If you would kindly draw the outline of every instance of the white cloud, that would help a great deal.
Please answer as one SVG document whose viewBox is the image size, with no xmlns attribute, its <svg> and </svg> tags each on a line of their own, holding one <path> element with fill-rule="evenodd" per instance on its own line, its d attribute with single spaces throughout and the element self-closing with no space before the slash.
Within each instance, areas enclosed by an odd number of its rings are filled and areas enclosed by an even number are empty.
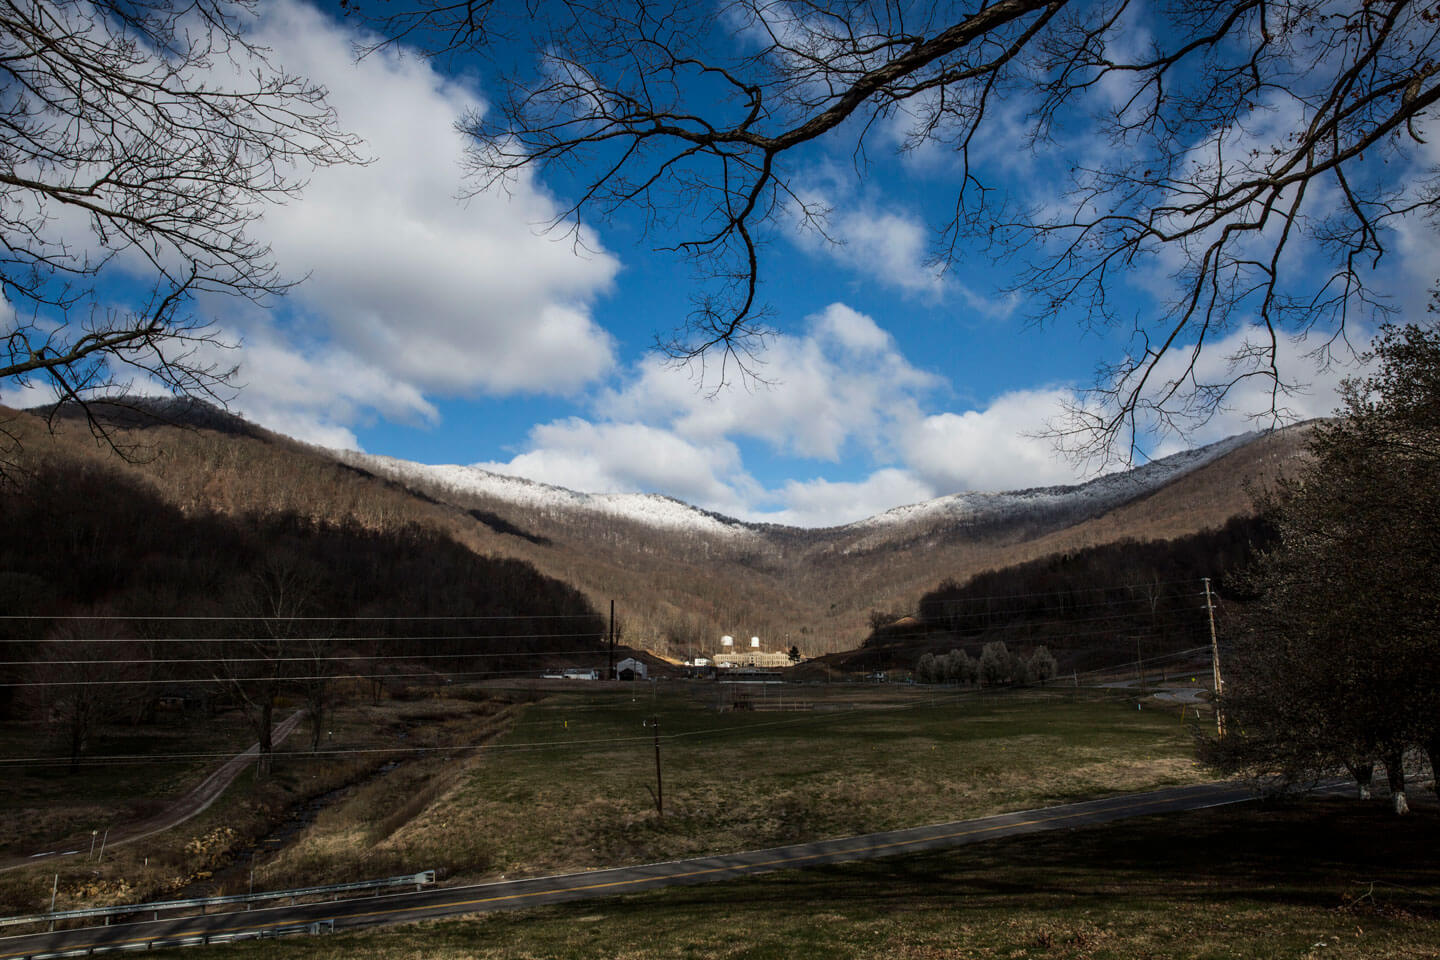
<svg viewBox="0 0 1440 960">
<path fill-rule="evenodd" d="M 596 421 L 572 418 L 532 429 L 524 451 L 508 462 L 479 465 L 590 492 L 666 492 L 700 506 L 743 518 L 810 526 L 846 523 L 896 506 L 965 490 L 999 490 L 1076 480 L 1075 470 L 1057 461 L 1048 441 L 1031 438 L 1072 394 L 1060 389 L 1008 393 L 983 408 L 963 413 L 925 413 L 930 397 L 946 385 L 942 379 L 911 365 L 891 336 L 871 318 L 837 302 L 809 319 L 803 334 L 777 337 L 767 354 L 772 383 L 705 394 L 681 371 L 648 360 L 636 366 L 634 379 L 621 389 L 600 394 L 594 405 Z M 747 470 L 736 441 L 759 438 L 781 457 L 836 462 L 867 458 L 875 467 L 860 480 L 782 480 L 769 489 Z"/>
<path fill-rule="evenodd" d="M 936 496 L 935 490 L 908 470 L 884 467 L 858 482 L 835 482 L 820 478 L 804 481 L 787 481 L 777 495 L 784 506 L 778 510 L 752 515 L 751 519 L 803 527 L 833 526 L 854 522 L 883 512 L 898 505 L 920 502 Z"/>
<path fill-rule="evenodd" d="M 825 235 L 814 229 L 801 229 L 798 234 L 800 246 L 813 255 L 824 255 L 856 272 L 911 294 L 938 298 L 946 291 L 945 273 L 929 261 L 930 230 L 919 218 L 900 212 L 860 206 L 831 213 L 824 221 Z"/>
<path fill-rule="evenodd" d="M 291 297 L 327 326 L 330 336 L 358 358 L 420 390 L 451 393 L 536 391 L 569 394 L 606 371 L 614 361 L 611 339 L 590 317 L 589 303 L 609 285 L 619 265 L 589 232 L 582 236 L 592 254 L 578 257 L 572 245 L 538 235 L 536 226 L 554 220 L 559 207 L 527 176 L 518 177 L 507 192 L 492 192 L 458 203 L 465 139 L 454 127 L 459 115 L 485 108 L 473 89 L 438 75 L 428 61 L 388 49 L 354 63 L 351 30 L 295 0 L 277 0 L 265 7 L 258 38 L 286 68 L 326 84 L 343 126 L 364 137 L 372 164 L 316 170 L 300 200 L 270 209 L 259 227 L 288 275 L 309 277 Z"/>
<path fill-rule="evenodd" d="M 939 495 L 968 491 L 995 491 L 1078 482 L 1084 478 L 1074 465 L 1058 455 L 1051 441 L 1039 436 L 1046 424 L 1075 394 L 1066 388 L 1010 391 L 992 400 L 985 408 L 961 413 L 943 412 L 918 419 L 908 426 L 902 438 L 904 460 L 912 472 Z"/>
<path fill-rule="evenodd" d="M 1344 346 L 1338 344 L 1327 362 L 1325 355 L 1316 355 L 1326 342 L 1322 335 L 1299 339 L 1282 335 L 1276 341 L 1276 366 L 1290 388 L 1272 397 L 1272 380 L 1266 376 L 1251 376 L 1233 385 L 1213 417 L 1187 431 L 1185 436 L 1164 435 L 1155 446 L 1152 454 L 1158 457 L 1277 423 L 1269 411 L 1274 404 L 1280 424 L 1331 416 L 1340 405 L 1339 388 L 1344 377 L 1361 375 L 1364 371 Z M 1238 355 L 1250 355 L 1255 347 L 1268 348 L 1270 335 L 1262 328 L 1248 326 L 1208 345 L 1195 364 L 1195 379 L 1202 383 L 1229 382 L 1241 372 L 1261 368 L 1254 358 L 1231 361 Z M 1152 394 L 1184 376 L 1190 353 L 1187 346 L 1168 353 L 1157 366 Z M 1351 331 L 1359 350 L 1367 347 L 1373 332 L 1359 329 Z"/>
<path fill-rule="evenodd" d="M 942 386 L 943 380 L 910 364 L 898 349 L 892 337 L 867 316 L 837 302 L 809 319 L 802 335 L 778 335 L 765 352 L 766 367 L 759 373 L 771 383 L 732 383 L 715 395 L 704 391 L 681 369 L 665 366 L 649 356 L 637 364 L 632 381 L 618 391 L 603 393 L 594 406 L 602 418 L 665 423 L 683 435 L 712 440 L 728 436 L 746 436 L 766 441 L 776 452 L 836 462 L 859 445 L 862 450 L 884 450 L 890 423 L 913 416 L 917 396 Z"/>
<path fill-rule="evenodd" d="M 693 504 L 732 513 L 743 508 L 739 490 L 748 486 L 740 472 L 740 454 L 733 444 L 727 442 L 697 443 L 665 429 L 638 423 L 594 423 L 574 417 L 533 427 L 529 435 L 530 449 L 506 462 L 479 462 L 473 466 L 591 493 L 640 493 L 661 492 Z"/>
<path fill-rule="evenodd" d="M 343 349 L 313 347 L 306 349 L 268 329 L 256 331 L 239 350 L 238 382 L 243 386 L 230 407 L 250 419 L 295 438 L 326 446 L 357 450 L 361 447 L 350 426 L 382 416 L 394 421 L 428 425 L 438 422 L 439 413 L 415 385 Z"/>
</svg>

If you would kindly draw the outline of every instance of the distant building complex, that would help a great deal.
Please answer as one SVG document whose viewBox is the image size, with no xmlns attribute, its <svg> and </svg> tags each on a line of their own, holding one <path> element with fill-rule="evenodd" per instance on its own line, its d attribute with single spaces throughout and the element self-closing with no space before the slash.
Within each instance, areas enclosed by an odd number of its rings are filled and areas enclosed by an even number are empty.
<svg viewBox="0 0 1440 960">
<path fill-rule="evenodd" d="M 789 666 L 791 662 L 788 653 L 780 651 L 765 651 L 761 649 L 759 637 L 752 637 L 748 648 L 737 648 L 732 637 L 726 636 L 721 638 L 721 650 L 712 657 L 715 666 L 723 669 L 732 668 L 772 668 Z"/>
</svg>

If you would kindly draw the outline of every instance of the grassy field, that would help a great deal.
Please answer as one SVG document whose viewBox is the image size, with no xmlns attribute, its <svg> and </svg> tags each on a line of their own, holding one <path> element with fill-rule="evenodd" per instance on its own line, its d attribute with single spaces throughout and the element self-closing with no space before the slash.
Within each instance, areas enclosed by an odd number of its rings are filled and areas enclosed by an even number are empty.
<svg viewBox="0 0 1440 960">
<path fill-rule="evenodd" d="M 1192 760 L 1190 734 L 1175 708 L 1136 710 L 1132 701 L 1078 700 L 1061 693 L 955 697 L 909 687 L 774 687 L 749 693 L 760 709 L 805 699 L 807 710 L 718 710 L 735 696 L 728 685 L 658 684 L 615 689 L 571 687 L 532 704 L 530 691 L 425 690 L 407 699 L 353 702 L 334 714 L 319 756 L 311 755 L 304 729 L 291 736 L 263 784 L 245 775 L 207 812 L 160 836 L 108 850 L 102 864 L 81 856 L 0 875 L 0 909 L 18 912 L 44 908 L 58 870 L 60 907 L 239 892 L 250 887 L 271 890 L 437 868 L 448 881 L 547 873 L 743 849 L 941 821 L 1205 779 Z M 69 773 L 43 768 L 13 778 L 0 795 L 0 816 L 16 830 L 12 849 L 26 853 L 60 841 L 85 851 L 88 831 L 149 813 L 202 777 L 204 765 L 139 764 Z M 127 752 L 176 753 L 204 741 L 203 728 L 172 736 L 128 735 Z M 655 811 L 652 716 L 661 722 L 665 817 Z M 299 804 L 319 795 L 325 803 L 278 840 L 263 838 Z M 219 741 L 238 749 L 248 738 L 242 729 Z"/>
<path fill-rule="evenodd" d="M 280 888 L 335 873 L 374 875 L 374 863 L 441 869 L 452 879 L 540 874 L 752 848 L 968 817 L 1205 779 L 1193 762 L 1189 729 L 1180 722 L 1178 709 L 1137 711 L 1132 702 L 1071 702 L 1064 696 L 948 698 L 902 690 L 788 688 L 784 697 L 826 697 L 804 712 L 716 711 L 717 685 L 642 687 L 630 694 L 600 691 L 558 694 L 526 708 L 503 739 L 470 757 L 445 763 L 441 774 L 396 785 L 377 784 L 352 804 L 339 804 L 257 872 L 257 884 Z M 651 793 L 656 775 L 650 718 L 660 719 L 665 816 L 657 816 Z M 778 707 L 779 688 L 764 693 Z"/>
<path fill-rule="evenodd" d="M 248 861 L 240 871 L 234 863 L 311 798 L 339 791 L 336 801 L 348 804 L 378 781 L 395 787 L 421 779 L 467 752 L 457 746 L 491 739 L 509 722 L 515 705 L 483 694 L 440 695 L 429 692 L 405 700 L 353 701 L 332 714 L 319 753 L 311 753 L 307 729 L 303 725 L 277 750 L 271 775 L 261 782 L 247 771 L 206 812 L 150 839 L 106 849 L 103 862 L 87 857 L 89 833 L 155 815 L 218 766 L 222 757 L 253 742 L 253 735 L 233 715 L 210 722 L 103 730 L 92 747 L 91 756 L 134 755 L 134 762 L 87 765 L 72 773 L 64 766 L 27 766 L 12 772 L 0 788 L 0 830 L 5 830 L 5 851 L 24 855 L 46 849 L 80 849 L 83 855 L 0 874 L 0 912 L 27 912 L 48 906 L 52 883 L 58 872 L 57 908 L 236 891 L 248 887 Z M 0 730 L 11 742 L 6 756 L 44 754 L 46 745 L 32 731 L 18 725 Z M 158 758 L 180 753 L 204 753 L 212 759 L 175 762 Z M 382 860 L 368 865 L 384 876 L 394 864 Z M 287 705 L 276 717 L 287 716 L 295 707 Z M 393 816 L 399 800 L 384 812 Z M 415 751 L 396 755 L 397 746 Z"/>
<path fill-rule="evenodd" d="M 767 877 L 360 933 L 188 950 L 175 955 L 196 960 L 299 960 L 470 960 L 728 958 L 736 960 L 1046 958 L 1061 960 L 1120 960 L 1182 958 L 1262 960 L 1417 960 L 1440 954 L 1440 812 L 1428 794 L 1413 816 L 1402 820 L 1390 816 L 1384 803 L 1346 800 L 1218 809 L 989 842 L 945 853 L 779 873 Z"/>
</svg>

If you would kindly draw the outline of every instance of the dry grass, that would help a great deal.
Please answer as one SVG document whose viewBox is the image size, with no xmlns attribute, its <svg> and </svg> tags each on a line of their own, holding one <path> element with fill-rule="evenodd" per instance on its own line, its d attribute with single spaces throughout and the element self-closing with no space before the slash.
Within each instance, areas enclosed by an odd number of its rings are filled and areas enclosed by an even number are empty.
<svg viewBox="0 0 1440 960">
<path fill-rule="evenodd" d="M 597 957 L 651 960 L 680 957 L 805 960 L 991 960 L 995 958 L 1052 958 L 1056 960 L 1231 960 L 1415 960 L 1440 956 L 1440 867 L 1428 853 L 1440 844 L 1440 809 L 1431 801 L 1406 821 L 1396 821 L 1379 802 L 1334 801 L 1293 806 L 1226 808 L 997 841 L 943 853 L 782 873 L 759 878 L 363 933 L 191 951 L 179 955 L 193 960 L 304 957 L 308 960 L 579 960 Z"/>
<path fill-rule="evenodd" d="M 402 722 L 426 724 L 422 731 L 409 730 L 406 745 L 437 752 L 418 755 L 336 799 L 287 848 L 256 866 L 256 883 L 266 888 L 286 888 L 333 881 L 339 877 L 374 877 L 435 868 L 446 875 L 489 868 L 488 848 L 471 832 L 456 831 L 428 819 L 428 811 L 465 779 L 476 764 L 476 753 L 467 746 L 490 743 L 510 728 L 518 709 L 515 705 L 491 701 L 473 703 L 444 700 L 402 714 Z"/>
<path fill-rule="evenodd" d="M 249 885 L 248 868 L 238 871 L 232 864 L 301 802 L 359 783 L 338 798 L 341 810 L 354 795 L 362 799 L 357 818 L 362 827 L 349 839 L 348 848 L 370 852 L 376 836 L 370 824 L 394 820 L 399 809 L 416 802 L 416 786 L 433 770 L 454 779 L 456 751 L 446 751 L 433 759 L 398 764 L 385 776 L 375 777 L 392 754 L 311 755 L 303 730 L 298 730 L 277 754 L 271 778 L 259 783 L 244 773 L 214 805 L 195 818 L 147 840 L 107 848 L 100 863 L 83 855 L 0 874 L 0 912 L 28 912 L 48 907 L 52 881 L 59 872 L 57 908 L 129 902 L 173 896 L 237 891 Z M 51 849 L 88 849 L 89 828 L 125 823 L 155 812 L 154 805 L 189 789 L 214 767 L 209 764 L 137 764 L 112 768 L 86 768 L 80 775 L 26 776 L 15 790 L 3 791 L 0 818 L 28 825 L 27 844 L 41 836 Z M 333 714 L 325 748 L 387 749 L 401 744 L 429 749 L 476 742 L 501 732 L 514 708 L 505 703 L 456 695 L 408 702 L 352 703 Z M 377 849 L 369 857 L 326 857 L 324 847 L 300 846 L 281 861 L 262 857 L 254 879 L 258 888 L 330 881 L 340 871 L 374 870 L 376 876 L 410 870 L 408 851 Z M 190 735 L 195 745 L 224 744 L 226 749 L 242 748 L 247 736 L 196 724 Z M 158 754 L 178 752 L 176 743 L 165 737 L 146 739 L 141 731 L 131 746 Z M 322 822 L 347 821 L 326 811 Z M 19 846 L 27 854 L 37 847 Z"/>
</svg>

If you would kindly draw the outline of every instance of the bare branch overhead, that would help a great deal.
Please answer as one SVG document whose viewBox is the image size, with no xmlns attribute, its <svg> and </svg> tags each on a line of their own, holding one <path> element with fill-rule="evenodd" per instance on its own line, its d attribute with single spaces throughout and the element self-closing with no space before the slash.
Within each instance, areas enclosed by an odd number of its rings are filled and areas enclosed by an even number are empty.
<svg viewBox="0 0 1440 960">
<path fill-rule="evenodd" d="M 656 244 L 694 262 L 700 278 L 690 322 L 665 343 L 673 356 L 693 360 L 716 352 L 745 364 L 755 336 L 764 334 L 765 244 L 804 223 L 824 232 L 826 211 L 799 186 L 822 149 L 854 156 L 861 177 L 876 129 L 903 127 L 899 150 L 937 145 L 955 152 L 953 204 L 933 224 L 939 265 L 977 254 L 1003 257 L 1037 320 L 1076 315 L 1083 324 L 1133 326 L 1136 346 L 1107 366 L 1056 433 L 1080 455 L 1131 457 L 1147 431 L 1193 429 L 1221 408 L 1239 384 L 1255 379 L 1268 384 L 1268 417 L 1280 421 L 1299 372 L 1280 369 L 1281 339 L 1315 330 L 1318 360 L 1348 346 L 1347 329 L 1383 318 L 1389 305 L 1376 280 L 1396 221 L 1433 210 L 1440 194 L 1420 149 L 1440 91 L 1436 5 L 1405 0 L 1172 0 L 1143 6 L 1126 0 L 1012 0 L 914 4 L 844 0 L 733 0 L 721 4 L 560 2 L 530 6 L 491 0 L 481 4 L 421 3 L 370 21 L 409 43 L 484 55 L 500 94 L 483 115 L 468 117 L 475 190 L 487 189 L 533 167 L 572 201 L 553 226 L 564 230 L 626 210 L 638 212 Z M 1018 184 L 993 159 L 1007 146 L 1032 152 L 1058 174 L 1053 182 Z M 1218 340 L 1243 328 L 1262 331 L 1223 364 L 1204 363 Z M 1137 316 L 1126 285 L 1170 291 Z"/>
</svg>

